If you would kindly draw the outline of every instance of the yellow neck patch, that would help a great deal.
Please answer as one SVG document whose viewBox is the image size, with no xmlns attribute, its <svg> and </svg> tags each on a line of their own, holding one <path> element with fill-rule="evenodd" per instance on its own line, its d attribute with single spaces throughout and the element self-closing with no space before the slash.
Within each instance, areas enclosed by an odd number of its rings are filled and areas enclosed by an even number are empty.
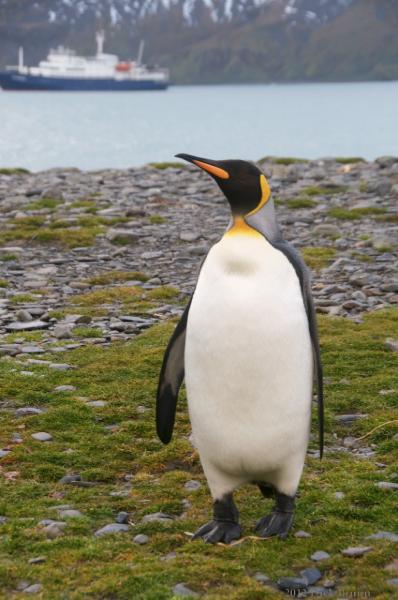
<svg viewBox="0 0 398 600">
<path fill-rule="evenodd" d="M 271 192 L 270 187 L 267 180 L 263 174 L 260 177 L 260 183 L 262 194 L 261 199 L 257 207 L 246 215 L 246 216 L 250 216 L 256 214 L 266 203 L 269 200 Z"/>
<path fill-rule="evenodd" d="M 262 237 L 262 235 L 256 230 L 247 224 L 243 217 L 238 216 L 234 218 L 233 225 L 225 234 L 225 236 L 246 235 L 258 237 Z"/>
</svg>

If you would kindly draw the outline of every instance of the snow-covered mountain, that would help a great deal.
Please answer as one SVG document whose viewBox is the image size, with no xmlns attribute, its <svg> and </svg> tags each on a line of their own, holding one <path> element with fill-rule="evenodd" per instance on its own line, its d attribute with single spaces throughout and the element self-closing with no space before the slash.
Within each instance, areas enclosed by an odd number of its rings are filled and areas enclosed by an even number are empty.
<svg viewBox="0 0 398 600">
<path fill-rule="evenodd" d="M 124 58 L 135 57 L 140 39 L 146 41 L 145 60 L 171 66 L 173 79 L 178 82 L 210 82 L 349 79 L 398 78 L 398 0 L 0 0 L 0 64 L 15 63 L 18 45 L 24 45 L 26 60 L 32 64 L 44 57 L 50 48 L 59 44 L 70 46 L 85 54 L 93 53 L 95 32 L 100 28 L 106 31 L 106 50 L 117 53 Z"/>
</svg>

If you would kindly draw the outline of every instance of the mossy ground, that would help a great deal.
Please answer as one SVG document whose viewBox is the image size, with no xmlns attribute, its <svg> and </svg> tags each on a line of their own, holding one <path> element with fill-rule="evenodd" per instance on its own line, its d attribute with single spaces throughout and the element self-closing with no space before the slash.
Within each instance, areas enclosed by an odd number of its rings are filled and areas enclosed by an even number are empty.
<svg viewBox="0 0 398 600">
<path fill-rule="evenodd" d="M 0 528 L 0 593 L 3 598 L 25 597 L 13 591 L 20 580 L 42 583 L 43 589 L 36 597 L 48 599 L 164 600 L 172 598 L 172 586 L 182 581 L 208 599 L 253 600 L 287 598 L 283 594 L 252 579 L 257 570 L 274 580 L 312 565 L 310 555 L 319 548 L 330 553 L 331 558 L 317 565 L 327 579 L 336 580 L 338 590 L 333 597 L 358 597 L 358 592 L 380 600 L 394 597 L 394 589 L 385 582 L 393 576 L 383 568 L 398 557 L 392 543 L 381 540 L 366 540 L 366 536 L 380 530 L 394 531 L 398 528 L 397 492 L 376 488 L 377 481 L 396 480 L 398 454 L 394 424 L 382 426 L 362 441 L 363 445 L 376 444 L 376 456 L 366 459 L 334 447 L 346 434 L 359 438 L 377 426 L 397 418 L 398 383 L 397 355 L 384 346 L 385 337 L 398 337 L 398 311 L 393 309 L 367 315 L 362 325 L 341 318 L 319 317 L 326 381 L 326 438 L 329 449 L 323 461 L 309 457 L 302 480 L 294 530 L 307 530 L 312 537 L 302 540 L 291 535 L 287 541 L 247 539 L 237 546 L 208 546 L 201 542 L 191 542 L 185 532 L 191 532 L 210 518 L 211 502 L 198 458 L 187 439 L 190 431 L 184 395 L 179 402 L 174 439 L 166 448 L 157 440 L 154 427 L 154 395 L 163 352 L 174 324 L 159 324 L 129 342 L 104 347 L 88 346 L 63 354 L 44 354 L 40 358 L 72 364 L 72 370 L 60 372 L 41 365 L 25 365 L 19 358 L 1 361 L 0 447 L 11 447 L 11 451 L 2 461 L 0 475 L 0 514 L 8 518 Z M 241 512 L 244 535 L 251 535 L 255 521 L 269 510 L 271 501 L 262 500 L 256 488 L 247 486 L 235 495 Z M 54 505 L 69 504 L 83 513 L 81 519 L 70 519 L 62 537 L 47 540 L 37 524 L 41 519 L 58 517 Z M 96 538 L 93 534 L 98 528 L 113 521 L 118 511 L 130 512 L 130 533 Z M 161 510 L 177 517 L 169 524 L 140 524 L 143 515 Z M 373 550 L 360 559 L 344 558 L 340 551 L 346 547 L 371 544 Z M 334 415 L 355 412 L 369 414 L 349 428 L 335 423 Z M 93 487 L 76 487 L 59 483 L 61 476 L 78 472 Z M 46 411 L 40 415 L 16 419 L 15 408 L 34 405 Z M 45 430 L 54 437 L 47 443 L 34 441 L 30 434 Z M 146 533 L 150 539 L 144 547 L 134 544 L 131 538 L 138 533 Z M 190 493 L 183 485 L 193 478 L 203 483 L 200 489 Z M 55 387 L 67 384 L 76 386 L 76 392 L 56 392 Z M 90 407 L 84 399 L 105 401 L 103 408 Z M 30 557 L 45 556 L 43 564 L 28 564 Z M 23 443 L 9 444 L 13 433 L 20 433 Z M 183 509 L 182 500 L 189 499 L 192 508 Z M 334 492 L 344 492 L 344 499 L 337 500 Z M 170 552 L 175 552 L 175 558 L 163 560 Z M 35 375 L 26 376 L 20 372 L 28 369 Z M 131 489 L 125 487 L 131 477 Z"/>
</svg>

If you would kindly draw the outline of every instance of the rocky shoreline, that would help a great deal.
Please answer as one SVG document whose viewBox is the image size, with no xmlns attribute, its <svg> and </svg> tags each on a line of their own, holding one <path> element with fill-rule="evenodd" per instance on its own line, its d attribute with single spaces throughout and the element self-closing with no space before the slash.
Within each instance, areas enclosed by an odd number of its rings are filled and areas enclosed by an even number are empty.
<svg viewBox="0 0 398 600">
<path fill-rule="evenodd" d="M 208 249 L 222 234 L 229 221 L 228 207 L 216 185 L 208 176 L 193 167 L 157 165 L 134 169 L 85 172 L 74 169 L 57 169 L 36 173 L 0 171 L 0 354 L 41 354 L 49 344 L 53 350 L 127 339 L 154 323 L 178 314 L 194 287 L 199 266 Z M 312 269 L 314 298 L 318 312 L 360 319 L 363 313 L 398 304 L 398 157 L 383 157 L 372 163 L 354 159 L 326 159 L 314 161 L 267 158 L 260 163 L 269 178 L 283 235 L 300 250 Z"/>
</svg>

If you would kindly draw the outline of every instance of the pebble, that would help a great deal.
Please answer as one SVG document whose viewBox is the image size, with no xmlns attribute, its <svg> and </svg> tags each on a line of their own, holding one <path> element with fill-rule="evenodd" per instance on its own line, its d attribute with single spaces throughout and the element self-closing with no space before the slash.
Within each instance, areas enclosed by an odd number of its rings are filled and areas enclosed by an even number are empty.
<svg viewBox="0 0 398 600">
<path fill-rule="evenodd" d="M 371 547 L 350 547 L 341 551 L 341 552 L 344 556 L 356 558 L 357 557 L 361 557 L 366 553 L 370 552 L 373 548 Z"/>
<path fill-rule="evenodd" d="M 40 564 L 46 562 L 46 560 L 47 560 L 45 556 L 37 556 L 39 557 L 34 557 L 30 559 L 29 559 L 28 563 L 31 564 Z"/>
<path fill-rule="evenodd" d="M 142 523 L 155 522 L 162 522 L 160 523 L 171 522 L 173 519 L 173 517 L 165 513 L 161 512 L 158 512 L 146 515 L 142 518 Z"/>
<path fill-rule="evenodd" d="M 31 434 L 31 437 L 37 441 L 43 442 L 47 442 L 53 440 L 52 435 L 46 432 L 39 432 Z"/>
<path fill-rule="evenodd" d="M 49 524 L 43 528 L 43 531 L 47 538 L 51 539 L 55 539 L 64 535 L 62 528 L 55 524 Z"/>
<path fill-rule="evenodd" d="M 375 485 L 381 489 L 386 490 L 398 490 L 398 483 L 390 482 L 386 482 L 382 481 L 375 484 Z"/>
<path fill-rule="evenodd" d="M 391 578 L 386 581 L 387 584 L 394 586 L 398 586 L 398 578 Z"/>
<path fill-rule="evenodd" d="M 118 513 L 116 517 L 116 522 L 121 524 L 126 523 L 128 522 L 129 514 L 128 512 L 122 511 Z"/>
<path fill-rule="evenodd" d="M 301 530 L 298 530 L 294 535 L 294 537 L 299 538 L 310 538 L 311 536 L 311 534 L 305 531 Z"/>
<path fill-rule="evenodd" d="M 24 322 L 12 322 L 6 325 L 5 329 L 10 332 L 25 331 L 30 331 L 44 329 L 48 328 L 50 325 L 50 323 L 39 320 L 32 320 Z"/>
<path fill-rule="evenodd" d="M 270 582 L 271 580 L 270 578 L 263 573 L 259 571 L 254 574 L 253 579 L 259 582 L 259 583 L 266 584 Z"/>
<path fill-rule="evenodd" d="M 315 552 L 311 555 L 311 559 L 316 562 L 329 559 L 330 558 L 330 554 L 327 553 L 327 552 L 320 550 Z"/>
<path fill-rule="evenodd" d="M 3 516 L 0 516 L 0 525 L 5 524 L 7 520 L 7 517 Z"/>
<path fill-rule="evenodd" d="M 39 593 L 42 589 L 42 585 L 38 583 L 30 585 L 29 586 L 23 589 L 23 591 L 24 593 L 33 594 Z"/>
<path fill-rule="evenodd" d="M 59 516 L 62 518 L 81 518 L 84 516 L 79 510 L 73 509 L 68 509 L 62 510 L 59 511 Z"/>
<path fill-rule="evenodd" d="M 138 534 L 133 538 L 133 542 L 139 545 L 143 545 L 148 543 L 149 542 L 149 538 L 147 535 L 143 534 Z"/>
<path fill-rule="evenodd" d="M 385 347 L 394 352 L 398 352 L 398 340 L 396 340 L 392 338 L 387 338 L 385 341 Z"/>
<path fill-rule="evenodd" d="M 54 388 L 54 391 L 59 392 L 71 392 L 76 390 L 76 387 L 72 385 L 61 385 Z"/>
<path fill-rule="evenodd" d="M 101 537 L 106 535 L 124 533 L 128 532 L 129 528 L 128 525 L 124 524 L 116 523 L 111 523 L 97 530 L 94 535 L 97 537 Z"/>
<path fill-rule="evenodd" d="M 377 532 L 377 533 L 367 536 L 366 539 L 376 539 L 374 540 L 382 539 L 387 540 L 391 542 L 398 542 L 398 534 L 396 534 L 391 532 L 381 531 Z"/>
<path fill-rule="evenodd" d="M 191 491 L 195 491 L 199 489 L 201 486 L 200 482 L 199 482 L 195 480 L 190 480 L 185 483 L 184 488 Z"/>
<path fill-rule="evenodd" d="M 9 453 L 10 452 L 9 450 L 1 449 L 0 450 L 0 458 L 2 458 L 6 457 Z"/>
<path fill-rule="evenodd" d="M 177 583 L 172 589 L 172 591 L 175 596 L 182 597 L 199 597 L 199 594 L 195 592 L 188 587 L 183 583 Z"/>
<path fill-rule="evenodd" d="M 314 567 L 311 567 L 300 571 L 302 578 L 306 580 L 308 585 L 312 585 L 318 581 L 322 578 L 322 574 L 318 569 Z"/>
<path fill-rule="evenodd" d="M 343 492 L 339 491 L 338 491 L 334 493 L 334 497 L 338 500 L 340 500 L 344 499 L 345 495 Z"/>
</svg>

